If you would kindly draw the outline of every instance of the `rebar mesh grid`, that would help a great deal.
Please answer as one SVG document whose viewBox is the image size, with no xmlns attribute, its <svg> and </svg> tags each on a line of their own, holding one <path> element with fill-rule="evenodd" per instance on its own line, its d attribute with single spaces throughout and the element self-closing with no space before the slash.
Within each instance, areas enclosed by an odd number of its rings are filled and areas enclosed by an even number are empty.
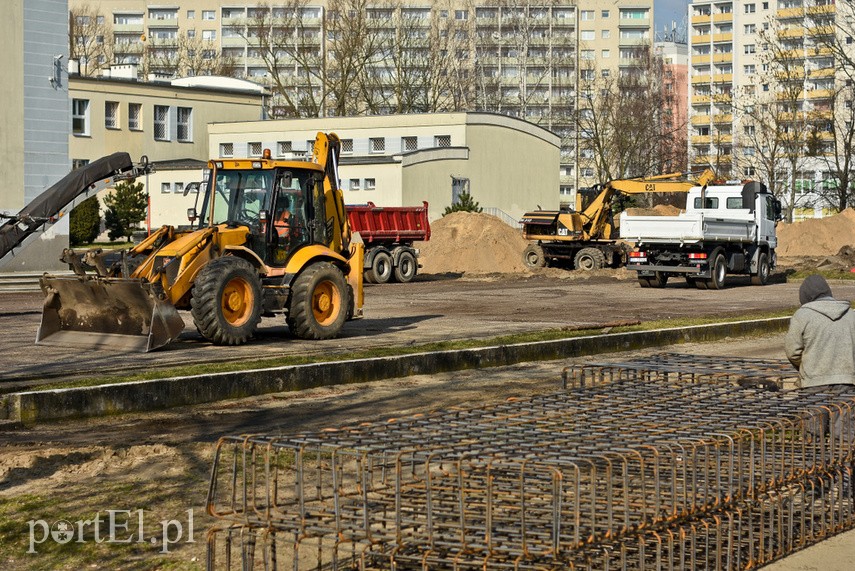
<svg viewBox="0 0 855 571">
<path fill-rule="evenodd" d="M 565 367 L 562 376 L 564 389 L 570 386 L 591 386 L 621 380 L 646 381 L 660 380 L 684 382 L 723 382 L 764 389 L 797 388 L 800 384 L 798 372 L 787 360 L 764 360 L 730 357 L 662 353 L 638 359 L 618 362 L 593 362 Z"/>
<path fill-rule="evenodd" d="M 304 568 L 414 571 L 427 569 L 492 570 L 512 569 L 557 571 L 570 569 L 635 571 L 669 569 L 724 570 L 750 569 L 775 560 L 855 526 L 855 505 L 852 500 L 851 469 L 839 469 L 811 477 L 804 483 L 787 485 L 699 517 L 686 518 L 665 527 L 641 530 L 616 542 L 595 542 L 557 556 L 522 555 L 498 549 L 488 553 L 460 546 L 427 548 L 416 544 L 391 548 L 385 544 L 336 545 L 332 538 L 301 539 L 294 534 L 273 529 L 234 525 L 215 528 L 208 533 L 208 568 L 225 569 L 300 569 Z M 850 484 L 844 492 L 843 481 Z"/>
<path fill-rule="evenodd" d="M 413 550 L 447 562 L 460 557 L 508 561 L 569 560 L 588 546 L 626 540 L 648 529 L 669 529 L 680 522 L 732 508 L 787 485 L 796 485 L 851 463 L 851 435 L 840 431 L 840 426 L 852 427 L 854 387 L 807 394 L 796 392 L 771 393 L 722 384 L 689 384 L 675 379 L 643 383 L 624 381 L 476 408 L 449 411 L 286 438 L 262 436 L 224 438 L 218 446 L 209 496 L 208 513 L 230 522 L 254 538 L 261 528 L 271 537 L 292 537 L 294 569 L 319 568 L 347 557 L 361 560 L 378 552 L 404 558 Z M 315 552 L 318 558 L 308 565 L 297 564 Z M 830 416 L 842 422 L 826 423 Z"/>
</svg>

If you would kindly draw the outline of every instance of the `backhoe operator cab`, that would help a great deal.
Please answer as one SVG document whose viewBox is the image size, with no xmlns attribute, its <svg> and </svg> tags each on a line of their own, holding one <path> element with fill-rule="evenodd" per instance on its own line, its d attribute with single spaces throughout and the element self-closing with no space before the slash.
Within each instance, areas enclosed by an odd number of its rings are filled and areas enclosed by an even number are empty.
<svg viewBox="0 0 855 571">
<path fill-rule="evenodd" d="M 294 252 L 306 244 L 327 244 L 322 184 L 323 173 L 308 168 L 276 167 L 268 170 L 244 169 L 227 170 L 219 161 L 214 161 L 212 171 L 217 175 L 209 177 L 207 185 L 215 184 L 214 192 L 203 184 L 201 216 L 193 209 L 191 220 L 196 219 L 198 229 L 221 225 L 231 228 L 242 226 L 248 228 L 247 245 L 264 263 L 275 266 L 283 266 Z M 305 201 L 305 196 L 310 196 L 313 200 Z"/>
</svg>

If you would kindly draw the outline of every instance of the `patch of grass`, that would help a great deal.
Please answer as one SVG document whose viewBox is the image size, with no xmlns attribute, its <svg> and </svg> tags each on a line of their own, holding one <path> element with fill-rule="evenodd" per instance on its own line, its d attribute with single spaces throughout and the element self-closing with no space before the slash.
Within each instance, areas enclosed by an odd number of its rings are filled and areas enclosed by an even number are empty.
<svg viewBox="0 0 855 571">
<path fill-rule="evenodd" d="M 257 369 L 405 355 L 420 353 L 470 349 L 533 342 L 540 342 L 575 338 L 603 332 L 616 333 L 687 327 L 708 324 L 791 316 L 793 309 L 773 312 L 761 312 L 726 318 L 713 316 L 692 318 L 664 319 L 633 325 L 578 330 L 563 328 L 515 334 L 483 339 L 476 339 L 436 342 L 419 345 L 375 348 L 368 350 L 328 355 L 288 356 L 213 363 L 199 363 L 191 365 L 156 369 L 131 375 L 113 375 L 87 379 L 53 383 L 40 386 L 39 390 L 93 386 L 185 376 L 192 376 Z"/>
<path fill-rule="evenodd" d="M 828 280 L 855 280 L 855 273 L 849 271 L 839 270 L 830 270 L 812 269 L 808 270 L 800 269 L 788 274 L 788 278 L 799 279 L 804 279 L 811 275 L 818 274 L 823 276 Z"/>
</svg>

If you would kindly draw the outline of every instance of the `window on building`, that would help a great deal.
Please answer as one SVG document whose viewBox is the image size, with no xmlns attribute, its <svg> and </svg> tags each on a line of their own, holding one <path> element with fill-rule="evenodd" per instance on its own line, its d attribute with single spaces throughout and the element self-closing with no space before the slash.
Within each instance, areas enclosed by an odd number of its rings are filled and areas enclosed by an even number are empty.
<svg viewBox="0 0 855 571">
<path fill-rule="evenodd" d="M 745 134 L 750 136 L 755 134 L 755 126 L 753 125 L 745 125 L 743 129 Z"/>
<path fill-rule="evenodd" d="M 248 155 L 251 157 L 261 157 L 262 153 L 262 142 L 248 142 Z"/>
<path fill-rule="evenodd" d="M 589 30 L 583 30 L 580 34 L 580 39 L 584 41 L 591 41 L 595 40 L 596 34 L 595 36 L 595 31 Z"/>
<path fill-rule="evenodd" d="M 455 10 L 454 15 L 455 13 L 455 20 L 467 20 L 468 18 L 468 10 Z"/>
<path fill-rule="evenodd" d="M 768 10 L 769 8 L 769 2 L 762 2 L 762 9 L 764 10 Z"/>
<path fill-rule="evenodd" d="M 756 53 L 756 48 L 755 44 L 748 44 L 744 45 L 744 53 L 747 54 L 752 54 Z"/>
<path fill-rule="evenodd" d="M 586 178 L 590 178 L 594 176 L 594 169 L 591 167 L 583 167 L 581 168 L 580 169 L 580 174 L 581 176 Z"/>
<path fill-rule="evenodd" d="M 602 10 L 601 13 L 601 18 L 605 19 L 609 18 L 610 12 L 609 10 Z"/>
<path fill-rule="evenodd" d="M 172 187 L 170 182 L 162 182 L 161 185 L 161 192 L 164 193 L 169 193 L 172 191 Z"/>
<path fill-rule="evenodd" d="M 584 49 L 586 50 L 581 50 L 580 55 L 581 59 L 584 60 L 594 60 L 595 58 L 595 50 Z"/>
<path fill-rule="evenodd" d="M 602 69 L 601 71 L 601 75 L 603 78 L 607 78 L 610 77 L 610 70 L 608 69 Z"/>
<path fill-rule="evenodd" d="M 756 172 L 754 167 L 745 167 L 744 172 L 746 177 L 752 177 L 756 175 Z"/>
<path fill-rule="evenodd" d="M 182 142 L 192 142 L 193 138 L 192 127 L 192 108 L 186 107 L 177 107 L 177 139 Z"/>
<path fill-rule="evenodd" d="M 169 120 L 169 107 L 167 106 L 155 105 L 153 117 L 154 121 L 154 139 L 161 141 L 170 141 Z"/>
<path fill-rule="evenodd" d="M 417 137 L 402 137 L 402 141 L 401 150 L 404 152 L 408 152 L 417 150 Z"/>
<path fill-rule="evenodd" d="M 620 9 L 620 19 L 645 19 L 649 18 L 649 10 L 642 8 L 630 8 L 626 9 Z"/>
<path fill-rule="evenodd" d="M 292 152 L 292 145 L 291 141 L 278 141 L 277 144 L 277 155 L 281 157 L 286 155 Z"/>
<path fill-rule="evenodd" d="M 607 59 L 610 58 L 610 50 L 606 49 L 603 49 L 601 52 L 601 56 L 603 59 Z"/>
<path fill-rule="evenodd" d="M 225 158 L 234 157 L 233 143 L 219 143 L 219 156 Z"/>
<path fill-rule="evenodd" d="M 743 67 L 745 75 L 752 75 L 756 73 L 756 66 L 753 64 L 748 64 L 750 65 L 746 65 Z"/>
<path fill-rule="evenodd" d="M 356 178 L 350 178 L 349 181 L 348 189 L 351 190 L 359 190 L 360 188 L 360 179 Z"/>
<path fill-rule="evenodd" d="M 435 135 L 434 138 L 434 147 L 451 147 L 451 139 L 450 135 Z"/>
<path fill-rule="evenodd" d="M 744 12 L 747 14 L 751 14 L 756 12 L 756 5 L 753 3 L 748 3 L 744 5 Z"/>
<path fill-rule="evenodd" d="M 752 34 L 756 33 L 756 25 L 754 24 L 746 24 L 744 27 L 744 33 L 747 34 Z"/>
<path fill-rule="evenodd" d="M 341 153 L 346 154 L 353 154 L 353 139 L 341 139 Z"/>
<path fill-rule="evenodd" d="M 609 39 L 610 37 L 610 30 L 602 30 L 601 33 L 601 38 L 604 39 Z"/>
<path fill-rule="evenodd" d="M 89 100 L 83 99 L 72 99 L 72 134 L 77 135 L 88 136 L 90 132 L 89 119 Z"/>
<path fill-rule="evenodd" d="M 119 123 L 119 103 L 112 101 L 105 101 L 105 128 L 110 129 L 116 129 L 120 128 Z"/>
<path fill-rule="evenodd" d="M 381 153 L 385 152 L 385 138 L 380 137 L 378 138 L 369 138 L 369 152 L 374 153 Z"/>
<path fill-rule="evenodd" d="M 128 103 L 128 129 L 134 131 L 142 131 L 142 104 L 136 103 Z"/>
<path fill-rule="evenodd" d="M 580 15 L 580 19 L 583 21 L 593 21 L 595 17 L 595 13 L 594 10 L 581 10 Z"/>
<path fill-rule="evenodd" d="M 196 37 L 196 30 L 191 28 L 186 30 L 187 37 L 190 39 L 192 39 Z"/>
<path fill-rule="evenodd" d="M 184 190 L 184 186 L 185 186 L 183 182 L 175 182 L 174 185 L 174 192 L 177 194 L 183 194 Z"/>
<path fill-rule="evenodd" d="M 313 154 L 314 150 L 314 140 L 306 140 L 306 145 L 305 147 L 307 155 L 311 156 Z"/>
<path fill-rule="evenodd" d="M 144 22 L 144 17 L 143 13 L 115 13 L 113 17 L 113 23 L 116 25 L 142 25 Z"/>
<path fill-rule="evenodd" d="M 376 180 L 373 178 L 366 178 L 364 182 L 365 182 L 364 187 L 365 190 L 375 190 L 376 186 Z"/>
<path fill-rule="evenodd" d="M 202 19 L 205 20 L 215 20 L 215 11 L 213 10 L 203 10 L 202 13 Z"/>
<path fill-rule="evenodd" d="M 212 41 L 216 40 L 216 31 L 214 30 L 203 30 L 202 33 L 202 39 L 206 41 Z"/>
<path fill-rule="evenodd" d="M 186 15 L 187 19 L 195 19 L 195 10 L 187 10 L 187 11 Z"/>
</svg>

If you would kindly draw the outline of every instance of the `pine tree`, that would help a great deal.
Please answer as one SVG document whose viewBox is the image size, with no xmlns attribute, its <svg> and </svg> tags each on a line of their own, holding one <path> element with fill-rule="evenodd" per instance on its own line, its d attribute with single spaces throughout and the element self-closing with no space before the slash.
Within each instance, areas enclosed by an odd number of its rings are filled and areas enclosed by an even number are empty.
<svg viewBox="0 0 855 571">
<path fill-rule="evenodd" d="M 126 237 L 129 243 L 137 224 L 146 218 L 147 198 L 143 184 L 130 181 L 118 183 L 112 192 L 104 200 L 107 209 L 105 213 L 105 224 L 110 239 L 115 240 L 122 236 Z"/>
<path fill-rule="evenodd" d="M 445 208 L 443 215 L 444 216 L 453 212 L 473 212 L 480 213 L 483 209 L 480 207 L 478 202 L 473 199 L 469 193 L 461 193 L 459 196 L 458 202 Z"/>
<path fill-rule="evenodd" d="M 77 246 L 93 242 L 97 237 L 100 232 L 101 219 L 98 200 L 96 196 L 92 196 L 81 203 L 70 212 L 70 242 L 72 246 Z"/>
</svg>

